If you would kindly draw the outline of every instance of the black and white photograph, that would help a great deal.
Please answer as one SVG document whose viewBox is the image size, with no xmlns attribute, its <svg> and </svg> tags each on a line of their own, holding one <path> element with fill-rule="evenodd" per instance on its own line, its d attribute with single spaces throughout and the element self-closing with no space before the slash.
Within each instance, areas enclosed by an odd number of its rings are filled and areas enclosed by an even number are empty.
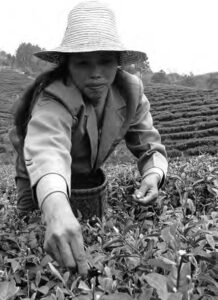
<svg viewBox="0 0 218 300">
<path fill-rule="evenodd" d="M 218 37 L 218 2 L 213 0 L 39 0 L 1 1 L 0 20 L 0 300 L 218 300 Z"/>
</svg>

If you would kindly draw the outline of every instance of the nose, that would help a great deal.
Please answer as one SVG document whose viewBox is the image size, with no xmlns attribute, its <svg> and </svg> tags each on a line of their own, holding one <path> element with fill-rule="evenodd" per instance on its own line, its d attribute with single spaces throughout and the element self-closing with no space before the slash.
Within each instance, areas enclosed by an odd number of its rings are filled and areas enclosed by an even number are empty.
<svg viewBox="0 0 218 300">
<path fill-rule="evenodd" d="M 93 79 L 96 79 L 101 78 L 101 69 L 99 65 L 97 64 L 93 64 L 91 67 L 90 73 L 90 77 Z"/>
</svg>

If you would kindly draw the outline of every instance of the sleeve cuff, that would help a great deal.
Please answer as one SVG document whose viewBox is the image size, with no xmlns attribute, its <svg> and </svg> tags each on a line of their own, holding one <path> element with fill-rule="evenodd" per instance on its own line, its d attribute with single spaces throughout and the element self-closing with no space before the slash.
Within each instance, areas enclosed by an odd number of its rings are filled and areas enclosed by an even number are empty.
<svg viewBox="0 0 218 300">
<path fill-rule="evenodd" d="M 65 194 L 68 200 L 68 198 L 67 185 L 65 179 L 61 176 L 57 174 L 47 174 L 40 179 L 36 187 L 36 192 L 39 208 L 41 209 L 43 203 L 49 195 L 56 192 L 60 192 Z"/>
<path fill-rule="evenodd" d="M 163 184 L 164 180 L 165 175 L 164 177 L 164 173 L 160 168 L 154 167 L 149 169 L 143 174 L 142 179 L 143 179 L 148 175 L 154 173 L 158 174 L 160 178 L 158 186 L 159 189 Z"/>
</svg>

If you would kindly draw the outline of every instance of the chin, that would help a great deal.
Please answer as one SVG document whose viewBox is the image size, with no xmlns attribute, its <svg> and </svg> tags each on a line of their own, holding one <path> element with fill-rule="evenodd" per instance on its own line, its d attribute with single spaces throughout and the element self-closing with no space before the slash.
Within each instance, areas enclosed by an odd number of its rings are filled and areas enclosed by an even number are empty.
<svg viewBox="0 0 218 300">
<path fill-rule="evenodd" d="M 102 93 L 101 91 L 101 93 L 97 92 L 93 93 L 89 93 L 85 95 L 89 102 L 90 101 L 94 106 L 94 104 L 98 104 L 99 102 L 99 100 L 100 102 L 105 95 L 106 97 L 106 93 Z"/>
</svg>

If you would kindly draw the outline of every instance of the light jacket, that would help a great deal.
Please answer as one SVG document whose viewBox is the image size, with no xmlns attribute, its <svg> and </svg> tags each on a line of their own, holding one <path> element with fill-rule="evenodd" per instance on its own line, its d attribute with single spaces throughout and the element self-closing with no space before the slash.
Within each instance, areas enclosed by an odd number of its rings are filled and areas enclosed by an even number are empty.
<svg viewBox="0 0 218 300">
<path fill-rule="evenodd" d="M 75 174 L 90 174 L 100 167 L 122 139 L 125 139 L 128 148 L 138 159 L 138 168 L 142 176 L 146 175 L 154 168 L 159 169 L 162 175 L 162 184 L 167 171 L 167 164 L 165 147 L 161 143 L 160 135 L 154 127 L 150 111 L 150 104 L 143 92 L 143 86 L 140 80 L 136 77 L 126 72 L 119 70 L 117 74 L 114 82 L 109 89 L 104 114 L 101 135 L 99 135 L 96 116 L 94 108 L 90 103 L 85 103 L 81 94 L 75 85 L 66 86 L 62 81 L 56 81 L 49 85 L 39 97 L 32 111 L 31 118 L 28 124 L 23 150 L 24 158 L 17 161 L 17 176 L 24 176 L 26 168 L 32 188 L 36 186 L 40 179 L 50 174 L 58 174 L 65 180 L 67 187 L 68 193 L 70 193 L 71 187 L 71 176 L 75 176 Z M 12 139 L 12 143 L 16 146 L 16 133 Z"/>
</svg>

